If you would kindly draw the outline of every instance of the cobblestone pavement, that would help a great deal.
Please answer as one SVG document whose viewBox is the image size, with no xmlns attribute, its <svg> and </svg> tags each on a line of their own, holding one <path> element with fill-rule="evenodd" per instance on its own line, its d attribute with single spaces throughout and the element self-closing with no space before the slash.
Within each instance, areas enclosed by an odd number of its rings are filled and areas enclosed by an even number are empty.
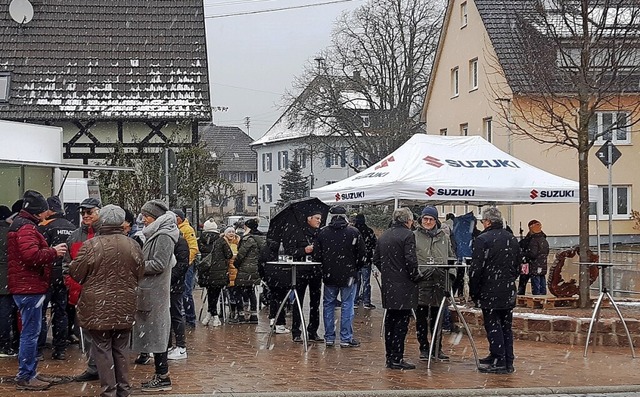
<svg viewBox="0 0 640 397">
<path fill-rule="evenodd" d="M 515 341 L 516 373 L 509 375 L 490 375 L 477 372 L 468 340 L 463 334 L 446 334 L 444 340 L 444 351 L 451 356 L 450 362 L 432 363 L 431 369 L 427 369 L 427 363 L 418 361 L 419 354 L 413 325 L 407 338 L 406 358 L 419 366 L 414 371 L 398 371 L 386 369 L 384 365 L 384 344 L 380 334 L 383 311 L 376 293 L 373 301 L 379 308 L 372 310 L 357 308 L 354 323 L 355 335 L 362 343 L 361 347 L 345 349 L 314 343 L 305 354 L 301 344 L 292 343 L 290 334 L 274 335 L 271 346 L 265 346 L 268 332 L 267 308 L 261 311 L 259 325 L 224 325 L 220 327 L 205 327 L 200 324 L 187 335 L 188 359 L 169 362 L 173 391 L 164 395 L 240 395 L 287 396 L 288 392 L 308 396 L 409 396 L 428 395 L 432 396 L 535 395 L 640 397 L 639 383 L 640 359 L 633 359 L 628 348 L 599 346 L 591 349 L 587 357 L 583 357 L 584 346 L 559 345 L 536 342 Z M 0 395 L 41 396 L 55 397 L 70 396 L 95 396 L 100 394 L 99 382 L 61 384 L 39 393 L 16 392 L 11 381 L 17 370 L 17 359 L 0 359 Z M 68 349 L 67 361 L 50 360 L 51 351 L 45 351 L 45 360 L 38 365 L 42 374 L 66 376 L 83 372 L 84 362 L 77 345 Z M 140 395 L 140 383 L 153 375 L 153 365 L 134 365 L 132 352 L 130 372 L 135 394 Z M 475 339 L 481 357 L 487 354 L 487 344 L 484 338 Z M 200 290 L 196 290 L 196 301 L 200 301 Z"/>
</svg>

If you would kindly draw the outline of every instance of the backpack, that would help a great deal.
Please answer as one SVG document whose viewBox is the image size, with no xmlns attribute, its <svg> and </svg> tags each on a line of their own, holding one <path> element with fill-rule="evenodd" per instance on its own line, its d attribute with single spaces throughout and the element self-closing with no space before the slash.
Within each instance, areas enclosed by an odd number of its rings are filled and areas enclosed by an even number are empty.
<svg viewBox="0 0 640 397">
<path fill-rule="evenodd" d="M 273 261 L 277 261 L 278 257 L 279 242 L 266 237 L 265 243 L 260 248 L 259 261 L 258 261 L 260 265 L 264 265 L 265 263 Z"/>
</svg>

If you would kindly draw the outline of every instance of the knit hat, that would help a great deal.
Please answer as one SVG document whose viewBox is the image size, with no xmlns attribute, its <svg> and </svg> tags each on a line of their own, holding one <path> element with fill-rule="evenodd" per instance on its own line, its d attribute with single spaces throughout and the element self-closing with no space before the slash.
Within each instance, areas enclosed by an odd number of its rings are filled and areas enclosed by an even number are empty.
<svg viewBox="0 0 640 397">
<path fill-rule="evenodd" d="M 4 205 L 0 205 L 0 220 L 5 220 L 11 216 L 12 214 L 10 208 Z"/>
<path fill-rule="evenodd" d="M 156 219 L 166 213 L 170 209 L 164 201 L 157 199 L 154 200 L 151 200 L 147 202 L 142 206 L 141 211 L 143 214 L 151 217 Z"/>
<path fill-rule="evenodd" d="M 212 219 L 208 219 L 204 224 L 203 227 L 203 231 L 206 232 L 219 232 L 217 223 Z"/>
<path fill-rule="evenodd" d="M 64 213 L 61 201 L 59 197 L 57 196 L 52 196 L 47 198 L 47 202 L 49 209 L 55 213 L 60 214 Z"/>
<path fill-rule="evenodd" d="M 354 223 L 357 225 L 364 225 L 365 223 L 365 215 L 361 213 L 359 213 L 355 216 Z"/>
<path fill-rule="evenodd" d="M 255 218 L 249 218 L 251 219 L 247 219 L 244 223 L 244 225 L 253 231 L 257 230 L 259 223 L 257 219 Z"/>
<path fill-rule="evenodd" d="M 184 211 L 181 210 L 176 208 L 171 210 L 175 215 L 183 220 L 187 219 L 186 218 Z"/>
<path fill-rule="evenodd" d="M 46 200 L 43 195 L 36 191 L 31 190 L 27 190 L 24 194 L 23 199 L 23 205 L 22 209 L 33 215 L 37 215 L 48 210 L 49 208 Z"/>
<path fill-rule="evenodd" d="M 131 225 L 134 225 L 136 218 L 134 214 L 129 210 L 128 209 L 124 209 L 125 213 L 125 221 Z"/>
<path fill-rule="evenodd" d="M 11 210 L 12 214 L 16 214 L 17 213 L 22 209 L 24 200 L 22 199 L 20 199 L 18 200 L 12 204 Z"/>
<path fill-rule="evenodd" d="M 101 204 L 99 200 L 95 198 L 90 197 L 83 200 L 80 205 L 80 208 L 90 209 L 95 208 L 100 208 Z"/>
<path fill-rule="evenodd" d="M 421 217 L 428 216 L 432 217 L 432 218 L 437 220 L 438 218 L 438 211 L 435 207 L 431 206 L 427 206 L 422 210 Z"/>
<path fill-rule="evenodd" d="M 120 226 L 124 223 L 125 219 L 125 211 L 121 207 L 114 205 L 110 204 L 100 209 L 99 215 L 100 221 L 102 226 Z"/>
<path fill-rule="evenodd" d="M 482 219 L 490 221 L 492 223 L 502 222 L 503 220 L 501 212 L 496 208 L 492 207 L 490 207 L 483 210 L 482 215 Z"/>
<path fill-rule="evenodd" d="M 535 219 L 532 220 L 528 222 L 528 227 L 530 227 L 535 224 L 537 223 L 541 223 L 541 222 Z"/>
<path fill-rule="evenodd" d="M 224 231 L 225 236 L 231 236 L 235 234 L 235 229 L 232 227 L 227 227 Z"/>
</svg>

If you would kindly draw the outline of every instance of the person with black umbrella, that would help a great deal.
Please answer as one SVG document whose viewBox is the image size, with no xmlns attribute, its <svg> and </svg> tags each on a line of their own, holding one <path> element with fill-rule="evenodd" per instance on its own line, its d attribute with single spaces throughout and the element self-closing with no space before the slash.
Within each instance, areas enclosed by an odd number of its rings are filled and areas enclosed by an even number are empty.
<svg viewBox="0 0 640 397">
<path fill-rule="evenodd" d="M 307 325 L 308 341 L 324 342 L 324 338 L 320 337 L 317 333 L 320 322 L 320 304 L 322 281 L 322 270 L 319 264 L 311 266 L 300 266 L 297 273 L 296 289 L 300 300 L 300 304 L 303 305 L 306 289 L 309 288 L 310 301 L 309 305 L 310 309 L 308 327 Z M 301 228 L 295 228 L 286 236 L 284 236 L 283 243 L 286 254 L 292 256 L 294 261 L 305 261 L 314 255 L 314 245 L 322 220 L 322 210 L 318 209 L 310 209 L 305 213 L 306 219 L 306 224 Z M 300 330 L 301 320 L 297 306 L 293 311 L 292 336 L 294 342 L 303 343 Z"/>
</svg>

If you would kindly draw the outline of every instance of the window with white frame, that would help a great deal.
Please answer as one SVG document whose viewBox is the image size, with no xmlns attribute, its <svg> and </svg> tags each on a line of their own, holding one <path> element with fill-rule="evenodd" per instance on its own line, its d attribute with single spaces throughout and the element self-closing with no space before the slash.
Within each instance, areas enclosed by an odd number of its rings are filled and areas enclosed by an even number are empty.
<svg viewBox="0 0 640 397">
<path fill-rule="evenodd" d="M 459 94 L 459 69 L 458 67 L 454 67 L 451 71 L 451 93 L 452 97 L 457 97 Z"/>
<path fill-rule="evenodd" d="M 257 172 L 249 172 L 247 176 L 247 182 L 251 183 L 252 182 L 256 182 L 257 180 Z"/>
<path fill-rule="evenodd" d="M 295 149 L 294 152 L 294 160 L 299 164 L 302 169 L 306 168 L 307 158 L 307 154 L 306 149 Z"/>
<path fill-rule="evenodd" d="M 10 87 L 10 74 L 6 73 L 0 73 L 0 103 L 7 102 L 9 101 Z"/>
<path fill-rule="evenodd" d="M 326 185 L 329 185 L 338 182 L 335 180 L 327 180 L 326 183 Z"/>
<path fill-rule="evenodd" d="M 288 151 L 279 151 L 278 154 L 278 170 L 289 169 Z"/>
<path fill-rule="evenodd" d="M 270 184 L 264 184 L 262 187 L 262 194 L 263 202 L 267 203 L 271 203 L 272 201 L 272 185 Z"/>
<path fill-rule="evenodd" d="M 630 204 L 631 202 L 631 186 L 625 185 L 612 185 L 613 195 L 613 208 L 612 219 L 629 219 L 631 212 Z M 596 210 L 600 218 L 608 219 L 609 213 L 609 187 L 605 185 L 603 186 L 598 186 L 598 203 L 591 202 L 589 208 L 589 212 L 591 219 L 596 219 Z"/>
<path fill-rule="evenodd" d="M 335 167 L 340 167 L 341 163 L 341 161 L 340 154 L 337 152 L 332 152 L 330 155 L 330 167 L 334 168 Z"/>
<path fill-rule="evenodd" d="M 468 123 L 463 123 L 465 124 L 460 124 L 460 136 L 468 136 Z"/>
<path fill-rule="evenodd" d="M 440 136 L 447 136 L 448 132 L 447 133 L 447 128 L 443 128 L 439 130 Z"/>
<path fill-rule="evenodd" d="M 469 61 L 469 81 L 470 91 L 478 89 L 478 59 L 476 58 Z"/>
<path fill-rule="evenodd" d="M 483 119 L 483 130 L 485 139 L 489 142 L 492 142 L 492 119 L 493 118 L 490 117 Z"/>
<path fill-rule="evenodd" d="M 590 139 L 595 139 L 595 145 L 602 144 L 609 139 L 615 144 L 626 144 L 630 143 L 630 126 L 631 122 L 629 113 L 625 112 L 598 112 L 589 120 L 589 135 Z"/>
<path fill-rule="evenodd" d="M 263 153 L 262 156 L 262 170 L 265 171 L 271 171 L 272 169 L 272 154 L 270 153 Z"/>
<path fill-rule="evenodd" d="M 460 20 L 461 28 L 463 28 L 467 25 L 468 21 L 467 2 L 465 1 L 460 4 Z"/>
</svg>

